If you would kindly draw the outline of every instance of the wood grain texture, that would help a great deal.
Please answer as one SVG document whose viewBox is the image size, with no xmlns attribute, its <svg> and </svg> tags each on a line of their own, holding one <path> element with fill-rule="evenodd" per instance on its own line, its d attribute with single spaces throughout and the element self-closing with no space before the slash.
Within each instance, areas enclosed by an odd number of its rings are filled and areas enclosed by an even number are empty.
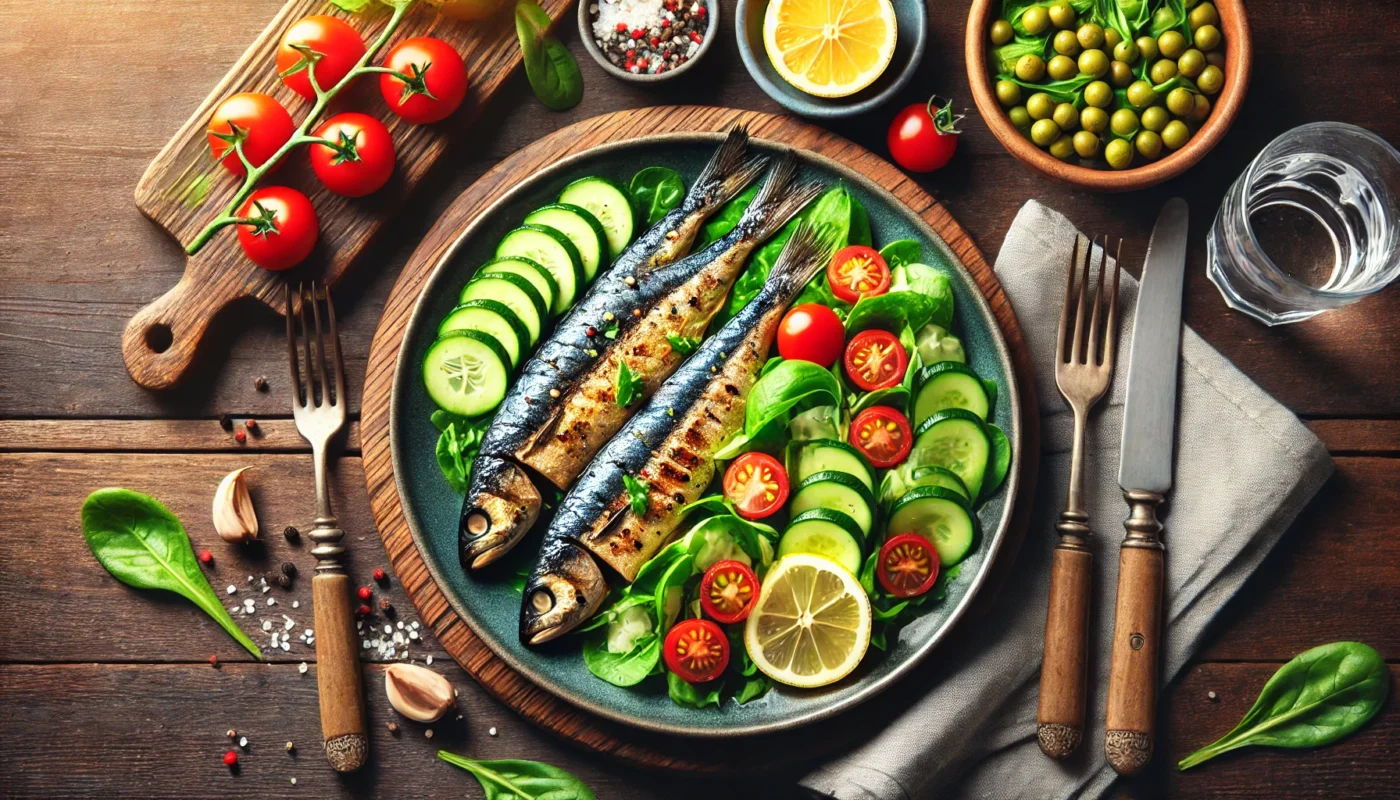
<svg viewBox="0 0 1400 800">
<path fill-rule="evenodd" d="M 360 675 L 359 650 L 351 604 L 354 588 L 347 574 L 317 574 L 312 578 L 318 694 L 323 744 L 328 762 L 337 772 L 353 772 L 361 768 L 369 758 L 365 725 L 365 699 Z"/>
<path fill-rule="evenodd" d="M 1106 753 L 1109 764 L 1122 775 L 1132 775 L 1141 771 L 1152 757 L 1158 694 L 1158 680 L 1161 645 L 1160 634 L 1164 577 L 1164 554 L 1162 550 L 1125 546 L 1121 549 L 1105 719 Z"/>
<path fill-rule="evenodd" d="M 1057 546 L 1053 554 L 1037 712 L 1038 736 L 1041 749 L 1048 757 L 1065 759 L 1079 747 L 1085 726 L 1090 607 L 1093 579 L 1093 554 L 1088 549 Z"/>
<path fill-rule="evenodd" d="M 366 478 L 376 523 L 398 575 L 444 646 L 478 681 L 528 719 L 573 742 L 643 766 L 707 773 L 762 768 L 799 755 L 790 736 L 775 748 L 745 748 L 743 756 L 723 742 L 695 742 L 648 735 L 596 718 L 549 694 L 510 669 L 456 615 L 429 574 L 409 532 L 398 497 L 389 448 L 389 399 L 395 366 L 409 315 L 428 276 L 463 228 L 517 182 L 552 161 L 603 144 L 635 138 L 643 129 L 648 136 L 687 131 L 722 132 L 739 122 L 747 126 L 751 136 L 814 152 L 862 172 L 918 213 L 945 241 L 977 281 L 1002 327 L 1015 360 L 1022 389 L 1023 439 L 1016 454 L 1023 498 L 1032 498 L 1038 447 L 1038 412 L 1030 380 L 1030 366 L 1011 307 L 990 269 L 970 238 L 937 202 L 891 165 L 844 139 L 790 118 L 710 107 L 682 106 L 619 112 L 584 121 L 545 138 L 505 160 L 459 197 L 424 239 L 399 278 L 377 330 L 366 375 L 362 431 Z M 1012 526 L 1024 532 L 1030 502 L 1018 503 Z M 811 757 L 810 742 L 800 757 Z"/>
</svg>

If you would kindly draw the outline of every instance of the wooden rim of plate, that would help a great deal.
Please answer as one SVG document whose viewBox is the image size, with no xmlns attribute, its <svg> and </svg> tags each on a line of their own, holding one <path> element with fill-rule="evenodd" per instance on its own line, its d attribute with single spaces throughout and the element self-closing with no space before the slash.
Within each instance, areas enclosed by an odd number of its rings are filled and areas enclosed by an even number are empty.
<svg viewBox="0 0 1400 800">
<path fill-rule="evenodd" d="M 645 731 L 591 714 L 553 695 L 509 667 L 457 615 L 433 577 L 413 539 L 398 493 L 390 444 L 390 399 L 400 351 L 415 304 L 435 266 L 452 248 L 462 230 L 523 178 L 541 167 L 600 145 L 675 133 L 722 133 L 738 122 L 746 125 L 752 136 L 809 151 L 860 172 L 913 210 L 943 239 L 977 283 L 1000 326 L 1020 387 L 1022 440 L 1015 467 L 1020 484 L 1004 548 L 990 568 L 991 576 L 973 605 L 984 609 L 1004 578 L 1029 522 L 1039 455 L 1039 414 L 1028 351 L 1010 304 L 992 270 L 969 236 L 935 199 L 889 163 L 839 136 L 791 118 L 764 113 L 698 106 L 665 106 L 614 112 L 578 122 L 545 137 L 509 156 L 462 193 L 449 207 L 411 255 L 394 286 L 372 342 L 362 402 L 362 460 L 374 519 L 394 571 L 419 613 L 449 654 L 492 695 L 528 720 L 572 743 L 637 766 L 718 775 L 787 768 L 870 734 L 898 710 L 897 691 L 885 692 L 840 715 L 844 724 L 823 729 L 831 732 L 816 750 L 811 737 L 779 733 L 752 736 L 738 749 L 733 740 L 688 738 Z M 915 683 L 927 660 L 902 681 Z"/>
</svg>

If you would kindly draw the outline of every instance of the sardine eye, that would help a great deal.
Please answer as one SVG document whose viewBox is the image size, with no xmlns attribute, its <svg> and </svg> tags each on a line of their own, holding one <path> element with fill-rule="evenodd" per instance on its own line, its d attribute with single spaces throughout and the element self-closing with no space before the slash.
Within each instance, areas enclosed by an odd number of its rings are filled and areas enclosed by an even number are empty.
<svg viewBox="0 0 1400 800">
<path fill-rule="evenodd" d="M 474 536 L 480 536 L 485 534 L 490 528 L 490 517 L 483 511 L 478 509 L 472 511 L 467 518 L 467 532 Z"/>
<path fill-rule="evenodd" d="M 555 604 L 555 600 L 552 594 L 546 589 L 539 589 L 532 594 L 530 601 L 532 607 L 536 613 L 542 614 L 551 610 Z"/>
</svg>

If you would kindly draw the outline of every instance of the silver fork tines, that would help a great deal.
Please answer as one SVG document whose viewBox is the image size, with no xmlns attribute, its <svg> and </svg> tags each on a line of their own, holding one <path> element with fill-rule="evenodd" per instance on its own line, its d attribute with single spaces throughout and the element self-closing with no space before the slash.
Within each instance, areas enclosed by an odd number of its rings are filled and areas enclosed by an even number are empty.
<svg viewBox="0 0 1400 800">
<path fill-rule="evenodd" d="M 318 571 L 340 571 L 339 556 L 345 551 L 339 543 L 342 534 L 331 511 L 327 474 L 327 451 L 330 441 L 345 425 L 347 418 L 344 369 L 339 346 L 335 315 L 328 289 L 312 281 L 309 292 L 300 284 L 294 292 L 289 284 L 286 291 L 287 334 L 294 417 L 299 434 L 312 446 L 317 500 L 317 518 L 310 536 L 318 544 L 311 551 L 318 559 Z M 323 326 L 321 307 L 323 302 L 328 325 Z M 308 326 L 306 309 L 310 304 L 312 325 Z"/>
</svg>

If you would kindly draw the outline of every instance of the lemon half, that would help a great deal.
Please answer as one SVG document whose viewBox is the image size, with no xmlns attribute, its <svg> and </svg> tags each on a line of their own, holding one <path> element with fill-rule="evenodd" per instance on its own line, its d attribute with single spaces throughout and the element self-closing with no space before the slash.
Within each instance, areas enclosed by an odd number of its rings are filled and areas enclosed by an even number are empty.
<svg viewBox="0 0 1400 800">
<path fill-rule="evenodd" d="M 892 58 L 897 37 L 897 24 L 891 0 L 771 0 L 765 12 L 763 36 L 765 48 L 774 67 L 783 78 L 798 89 L 816 96 L 833 98 L 851 95 L 870 85 L 884 72 Z"/>
<path fill-rule="evenodd" d="M 869 646 L 873 616 L 867 595 L 855 577 L 835 562 L 817 555 L 800 553 L 783 556 L 773 565 L 762 584 L 759 599 L 745 625 L 744 640 L 749 655 L 760 671 L 778 682 L 807 689 L 832 684 L 849 674 L 860 662 Z"/>
</svg>

